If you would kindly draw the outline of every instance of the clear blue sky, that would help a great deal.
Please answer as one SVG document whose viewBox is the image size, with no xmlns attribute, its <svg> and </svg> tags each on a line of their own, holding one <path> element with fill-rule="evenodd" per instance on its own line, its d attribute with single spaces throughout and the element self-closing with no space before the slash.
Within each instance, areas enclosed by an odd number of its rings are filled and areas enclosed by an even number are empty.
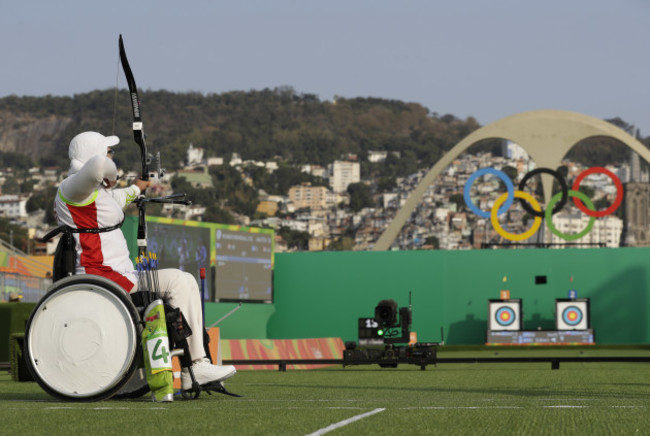
<svg viewBox="0 0 650 436">
<path fill-rule="evenodd" d="M 316 94 L 323 100 L 341 97 L 379 97 L 420 103 L 438 114 L 452 114 L 463 119 L 471 115 L 484 125 L 513 114 L 538 109 L 563 109 L 601 118 L 620 117 L 641 129 L 641 135 L 650 136 L 650 0 L 329 0 L 175 0 L 138 1 L 134 0 L 1 0 L 0 5 L 0 95 L 71 95 L 116 86 L 118 34 L 122 33 L 139 88 L 210 93 L 292 86 L 299 92 Z M 119 87 L 127 87 L 120 69 Z"/>
</svg>

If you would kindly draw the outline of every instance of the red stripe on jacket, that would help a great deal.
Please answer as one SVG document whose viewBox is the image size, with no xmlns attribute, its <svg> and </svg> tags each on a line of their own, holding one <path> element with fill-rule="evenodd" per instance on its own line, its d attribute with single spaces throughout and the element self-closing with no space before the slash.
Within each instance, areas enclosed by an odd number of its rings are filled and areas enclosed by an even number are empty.
<svg viewBox="0 0 650 436">
<path fill-rule="evenodd" d="M 78 233 L 81 248 L 80 265 L 84 267 L 87 274 L 93 274 L 101 276 L 113 281 L 119 285 L 129 293 L 134 285 L 129 279 L 115 271 L 109 266 L 103 264 L 104 260 L 101 248 L 101 239 L 99 233 Z M 67 205 L 74 223 L 78 229 L 99 228 L 97 217 L 96 202 L 83 206 Z"/>
</svg>

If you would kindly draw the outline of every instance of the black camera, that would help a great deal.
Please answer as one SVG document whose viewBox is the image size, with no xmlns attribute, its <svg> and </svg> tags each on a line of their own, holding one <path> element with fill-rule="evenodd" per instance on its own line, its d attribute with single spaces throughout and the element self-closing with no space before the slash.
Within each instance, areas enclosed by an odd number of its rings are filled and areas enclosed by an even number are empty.
<svg viewBox="0 0 650 436">
<path fill-rule="evenodd" d="M 383 300 L 379 302 L 375 309 L 375 315 L 374 319 L 383 329 L 389 328 L 396 327 L 398 322 L 397 315 L 398 304 L 394 300 L 390 299 L 388 300 Z"/>
<path fill-rule="evenodd" d="M 381 330 L 380 336 L 384 337 L 384 343 L 405 343 L 409 342 L 410 331 L 412 319 L 410 306 L 397 309 L 399 308 L 397 304 L 393 299 L 380 301 L 375 309 L 375 315 L 374 319 Z M 401 336 L 397 337 L 397 330 L 398 326 L 401 330 Z"/>
</svg>

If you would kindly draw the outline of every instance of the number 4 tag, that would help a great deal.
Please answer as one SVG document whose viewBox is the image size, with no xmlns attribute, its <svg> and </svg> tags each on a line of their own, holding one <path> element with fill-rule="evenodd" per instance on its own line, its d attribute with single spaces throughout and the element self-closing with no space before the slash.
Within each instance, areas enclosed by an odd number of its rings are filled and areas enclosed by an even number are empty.
<svg viewBox="0 0 650 436">
<path fill-rule="evenodd" d="M 152 338 L 147 341 L 147 349 L 149 357 L 149 360 L 152 371 L 172 369 L 172 364 L 169 349 L 169 341 L 167 336 L 160 336 L 162 337 Z"/>
</svg>

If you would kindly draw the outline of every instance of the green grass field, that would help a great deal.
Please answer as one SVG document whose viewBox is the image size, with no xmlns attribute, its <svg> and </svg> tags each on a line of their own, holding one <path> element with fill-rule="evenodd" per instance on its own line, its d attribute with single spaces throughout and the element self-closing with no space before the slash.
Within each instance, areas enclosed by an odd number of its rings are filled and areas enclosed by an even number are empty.
<svg viewBox="0 0 650 436">
<path fill-rule="evenodd" d="M 240 398 L 202 394 L 198 400 L 178 400 L 170 404 L 152 403 L 147 396 L 137 400 L 114 400 L 92 403 L 64 403 L 52 399 L 33 382 L 14 382 L 7 373 L 0 373 L 0 433 L 13 435 L 26 434 L 148 434 L 307 435 L 337 423 L 341 424 L 328 435 L 402 434 L 461 435 L 473 434 L 602 435 L 650 434 L 650 363 L 565 363 L 557 370 L 552 370 L 549 363 L 452 363 L 429 366 L 424 372 L 414 365 L 401 365 L 395 369 L 381 369 L 376 365 L 341 367 L 305 371 L 241 371 L 226 384 L 228 389 L 244 396 Z M 440 353 L 440 357 L 467 355 L 509 355 L 525 353 L 543 353 L 557 355 L 561 353 L 648 355 L 648 349 L 618 351 L 595 349 L 531 350 L 487 348 L 482 351 L 458 349 L 453 352 Z"/>
</svg>

